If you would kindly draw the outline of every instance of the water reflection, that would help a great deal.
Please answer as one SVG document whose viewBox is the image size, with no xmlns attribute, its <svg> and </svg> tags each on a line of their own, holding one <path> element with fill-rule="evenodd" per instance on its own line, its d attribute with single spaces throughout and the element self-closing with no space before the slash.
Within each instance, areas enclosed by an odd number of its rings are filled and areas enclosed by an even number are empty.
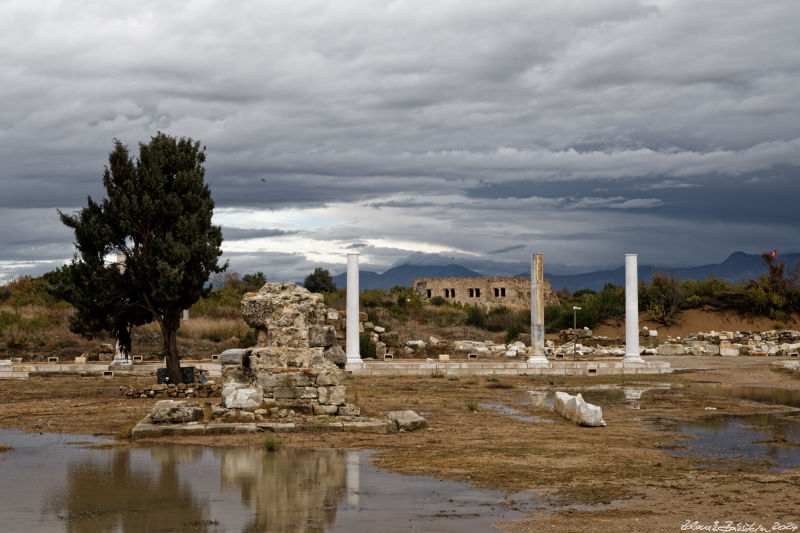
<svg viewBox="0 0 800 533">
<path fill-rule="evenodd" d="M 209 518 L 208 500 L 195 495 L 189 483 L 181 480 L 178 471 L 178 458 L 164 455 L 182 455 L 185 451 L 178 449 L 160 449 L 157 469 L 146 472 L 132 466 L 131 450 L 120 450 L 104 453 L 103 462 L 93 458 L 86 458 L 70 463 L 67 467 L 65 486 L 55 490 L 49 499 L 53 502 L 45 507 L 45 512 L 55 513 L 57 518 L 65 522 L 66 531 L 78 533 L 164 531 L 182 531 L 188 529 L 199 532 L 221 532 Z"/>
<path fill-rule="evenodd" d="M 800 420 L 796 414 L 756 414 L 739 416 L 712 416 L 699 420 L 684 422 L 657 420 L 657 427 L 690 435 L 695 438 L 679 441 L 683 448 L 669 451 L 675 455 L 687 455 L 712 459 L 730 460 L 735 459 L 760 460 L 768 460 L 774 465 L 773 469 L 781 470 L 794 466 L 800 465 Z"/>
<path fill-rule="evenodd" d="M 256 448 L 214 450 L 221 458 L 221 487 L 239 489 L 242 502 L 255 509 L 255 515 L 242 530 L 246 532 L 265 531 L 288 532 L 321 531 L 335 523 L 337 508 L 345 493 L 346 477 L 345 452 L 340 450 L 290 450 L 267 454 Z M 358 455 L 352 453 L 358 466 Z"/>
<path fill-rule="evenodd" d="M 748 400 L 767 403 L 778 404 L 796 407 L 800 407 L 800 388 L 790 388 L 775 387 L 734 385 L 714 383 L 688 383 L 684 385 L 688 390 L 695 392 L 703 392 L 723 396 Z"/>
<path fill-rule="evenodd" d="M 237 532 L 404 531 L 409 529 L 445 531 L 494 531 L 491 523 L 516 518 L 544 507 L 543 500 L 532 494 L 504 494 L 422 476 L 403 476 L 372 469 L 367 452 L 332 450 L 266 452 L 258 447 L 213 448 L 182 445 L 163 445 L 126 449 L 89 449 L 69 441 L 99 441 L 92 438 L 0 430 L 0 441 L 15 449 L 0 456 L 0 513 L 3 532 L 137 532 L 156 531 Z"/>
</svg>

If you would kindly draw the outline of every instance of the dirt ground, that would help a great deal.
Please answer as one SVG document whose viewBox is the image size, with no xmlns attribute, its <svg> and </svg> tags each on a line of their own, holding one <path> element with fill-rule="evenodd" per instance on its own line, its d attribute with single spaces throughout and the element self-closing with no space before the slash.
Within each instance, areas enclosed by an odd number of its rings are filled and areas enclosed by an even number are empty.
<svg viewBox="0 0 800 533">
<path fill-rule="evenodd" d="M 498 525 L 505 531 L 675 532 L 689 521 L 712 526 L 714 521 L 757 522 L 768 528 L 774 523 L 800 523 L 800 467 L 773 473 L 765 462 L 703 460 L 669 454 L 679 436 L 662 429 L 659 421 L 696 420 L 714 414 L 789 412 L 789 408 L 690 392 L 675 394 L 646 392 L 637 411 L 611 399 L 603 405 L 606 428 L 583 428 L 561 419 L 547 408 L 531 406 L 528 389 L 552 390 L 620 382 L 620 377 L 442 377 L 351 377 L 348 381 L 348 402 L 360 406 L 364 415 L 379 416 L 394 409 L 415 409 L 428 419 L 428 429 L 384 435 L 332 433 L 279 434 L 283 446 L 303 448 L 347 447 L 377 450 L 375 466 L 400 473 L 421 474 L 462 481 L 511 493 L 529 490 L 543 491 L 559 509 Z M 155 400 L 120 398 L 120 385 L 152 383 L 152 378 L 61 377 L 0 381 L 0 427 L 38 431 L 112 435 L 122 439 L 150 409 Z M 799 375 L 773 369 L 773 358 L 666 357 L 679 372 L 671 375 L 626 377 L 626 382 L 712 382 L 743 385 L 766 385 L 791 389 L 800 389 Z M 486 402 L 502 402 L 530 415 L 551 419 L 552 424 L 517 420 L 484 406 Z M 259 444 L 261 435 L 182 439 L 214 446 Z"/>
</svg>

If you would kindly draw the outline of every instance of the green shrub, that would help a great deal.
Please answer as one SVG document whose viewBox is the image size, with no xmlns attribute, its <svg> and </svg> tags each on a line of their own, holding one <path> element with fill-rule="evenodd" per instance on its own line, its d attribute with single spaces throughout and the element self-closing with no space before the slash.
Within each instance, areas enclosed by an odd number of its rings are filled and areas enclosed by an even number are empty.
<svg viewBox="0 0 800 533">
<path fill-rule="evenodd" d="M 381 289 L 373 289 L 361 292 L 360 297 L 360 304 L 362 308 L 375 307 L 379 307 L 383 305 L 383 300 L 382 296 L 384 291 Z"/>
<path fill-rule="evenodd" d="M 395 303 L 388 308 L 388 311 L 391 317 L 403 320 L 407 318 L 406 311 L 399 304 Z"/>
<path fill-rule="evenodd" d="M 530 330 L 530 313 L 525 314 L 515 314 L 514 319 L 508 327 L 506 333 L 505 342 L 508 343 L 513 342 L 517 338 L 519 334 L 529 332 Z"/>
<path fill-rule="evenodd" d="M 681 282 L 681 287 L 687 299 L 693 296 L 698 296 L 702 303 L 709 303 L 713 301 L 719 293 L 730 289 L 730 284 L 718 278 L 712 276 L 701 281 L 689 279 Z"/>
<path fill-rule="evenodd" d="M 702 305 L 702 300 L 700 296 L 696 294 L 694 294 L 684 299 L 681 307 L 684 309 L 691 309 L 699 307 Z"/>
<path fill-rule="evenodd" d="M 572 298 L 575 300 L 580 300 L 586 296 L 590 296 L 596 294 L 597 292 L 591 289 L 582 289 L 577 291 L 576 291 L 572 294 Z"/>
<path fill-rule="evenodd" d="M 486 325 L 486 313 L 480 308 L 476 305 L 473 305 L 466 308 L 467 313 L 466 325 L 475 327 L 485 329 Z"/>
<path fill-rule="evenodd" d="M 359 340 L 359 345 L 360 353 L 361 357 L 366 358 L 376 358 L 376 347 L 372 340 L 371 335 L 365 333 L 360 335 Z"/>
<path fill-rule="evenodd" d="M 800 274 L 797 269 L 788 276 L 785 272 L 785 260 L 778 263 L 771 254 L 763 254 L 762 258 L 767 269 L 767 273 L 763 275 L 757 280 L 751 280 L 745 290 L 746 301 L 750 311 L 756 315 L 767 316 L 777 321 L 783 322 L 787 314 L 793 312 L 800 312 L 800 288 L 797 284 L 797 279 Z"/>
<path fill-rule="evenodd" d="M 684 295 L 682 287 L 673 276 L 657 272 L 653 276 L 652 282 L 647 286 L 640 290 L 640 301 L 642 305 L 647 311 L 651 319 L 665 325 L 672 325 L 675 321 L 678 310 L 682 307 L 684 300 Z"/>
<path fill-rule="evenodd" d="M 7 347 L 10 349 L 20 349 L 24 348 L 28 345 L 30 341 L 25 335 L 21 335 L 21 336 L 10 339 L 7 343 Z"/>
<path fill-rule="evenodd" d="M 366 309 L 367 319 L 368 321 L 373 323 L 374 325 L 379 326 L 381 325 L 379 317 L 377 313 L 374 309 Z"/>
<path fill-rule="evenodd" d="M 472 398 L 469 398 L 463 401 L 466 408 L 470 411 L 477 411 L 478 407 L 478 403 L 476 399 Z"/>
<path fill-rule="evenodd" d="M 436 368 L 438 369 L 434 369 L 431 373 L 431 377 L 434 378 L 444 378 L 446 375 L 446 371 L 443 369 Z"/>
<path fill-rule="evenodd" d="M 242 294 L 237 290 L 225 287 L 212 289 L 205 298 L 200 298 L 190 309 L 190 317 L 227 318 L 235 319 L 241 317 L 241 302 Z"/>
<path fill-rule="evenodd" d="M 438 296 L 435 296 L 430 299 L 430 303 L 435 306 L 441 306 L 447 303 L 445 299 L 445 298 L 440 295 L 436 295 Z"/>
</svg>

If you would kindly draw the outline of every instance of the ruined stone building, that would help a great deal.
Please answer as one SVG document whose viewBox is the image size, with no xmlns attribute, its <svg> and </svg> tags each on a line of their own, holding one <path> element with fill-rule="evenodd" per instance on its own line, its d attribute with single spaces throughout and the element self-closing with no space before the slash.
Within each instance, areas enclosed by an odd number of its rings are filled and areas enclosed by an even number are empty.
<svg viewBox="0 0 800 533">
<path fill-rule="evenodd" d="M 467 277 L 463 278 L 414 278 L 413 287 L 414 292 L 424 298 L 442 297 L 449 302 L 456 302 L 468 305 L 474 304 L 483 305 L 500 305 L 522 307 L 530 307 L 530 298 L 531 282 L 529 278 L 517 277 Z M 545 279 L 543 283 L 545 305 L 558 305 L 559 301 L 552 289 L 549 280 Z"/>
</svg>

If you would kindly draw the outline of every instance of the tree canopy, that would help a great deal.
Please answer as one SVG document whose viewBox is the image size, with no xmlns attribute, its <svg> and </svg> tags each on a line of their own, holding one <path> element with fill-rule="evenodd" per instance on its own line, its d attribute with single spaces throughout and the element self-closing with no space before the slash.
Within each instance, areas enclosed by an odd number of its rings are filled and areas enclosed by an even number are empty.
<svg viewBox="0 0 800 533">
<path fill-rule="evenodd" d="M 77 309 L 76 328 L 87 331 L 108 328 L 109 320 L 102 318 L 111 314 L 116 323 L 135 324 L 151 320 L 157 321 L 161 329 L 168 372 L 174 383 L 181 380 L 177 336 L 182 309 L 187 309 L 207 291 L 206 284 L 211 273 L 223 271 L 226 266 L 218 264 L 222 239 L 221 227 L 211 224 L 214 203 L 205 180 L 205 148 L 190 138 L 175 138 L 159 132 L 146 144 L 140 143 L 138 159 L 132 159 L 127 148 L 116 139 L 103 178 L 107 198 L 98 203 L 88 198 L 87 206 L 74 215 L 60 213 L 61 221 L 75 231 L 78 254 L 65 270 L 63 293 Z M 124 268 L 108 264 L 106 256 L 117 253 L 124 261 Z"/>
<path fill-rule="evenodd" d="M 304 287 L 310 291 L 319 293 L 326 292 L 332 292 L 336 291 L 336 286 L 333 281 L 331 273 L 326 269 L 318 267 L 304 279 Z"/>
</svg>

